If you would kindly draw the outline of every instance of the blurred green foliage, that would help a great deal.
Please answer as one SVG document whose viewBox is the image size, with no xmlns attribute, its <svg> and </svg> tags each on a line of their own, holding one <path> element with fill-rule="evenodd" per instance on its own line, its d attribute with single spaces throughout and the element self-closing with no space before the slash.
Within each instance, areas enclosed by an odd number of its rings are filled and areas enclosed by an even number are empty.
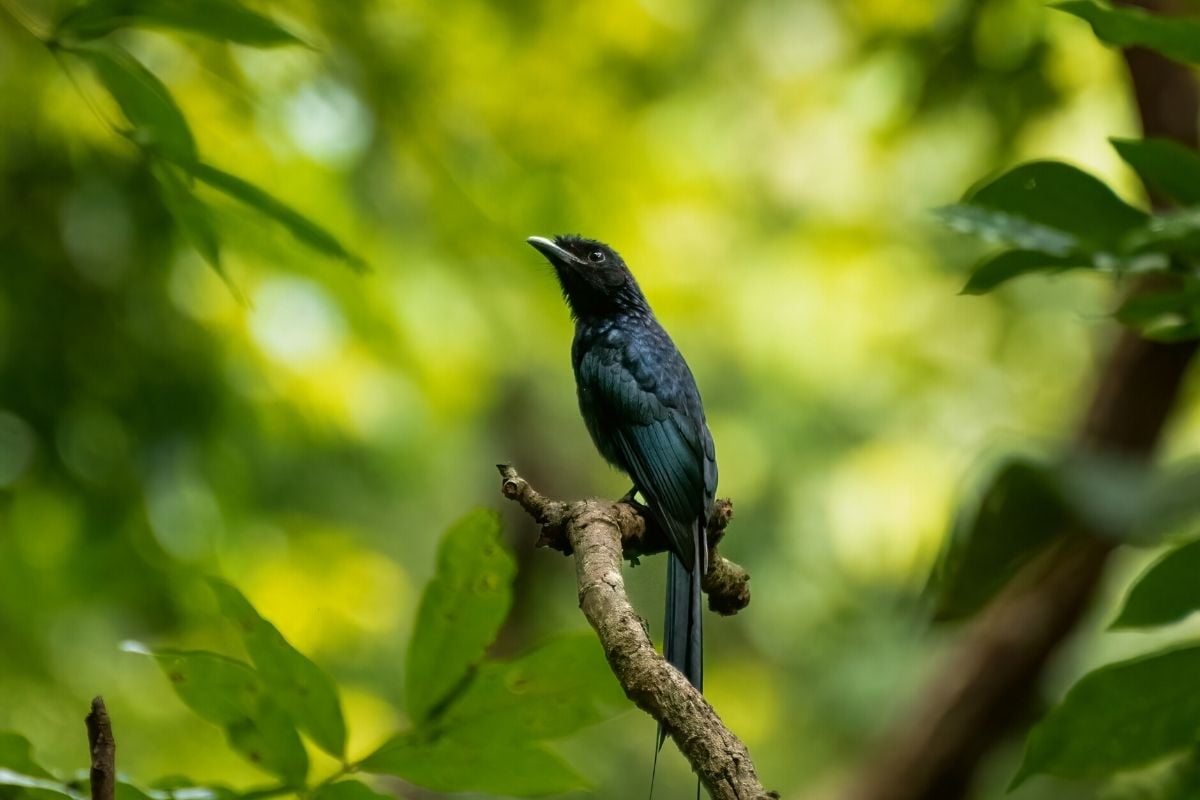
<svg viewBox="0 0 1200 800">
<path fill-rule="evenodd" d="M 1066 160 L 1136 199 L 1137 181 L 1102 135 L 1134 136 L 1136 125 L 1118 55 L 1097 43 L 1085 23 L 1027 0 L 697 1 L 386 3 L 216 3 L 94 2 L 0 1 L 0 678 L 0 728 L 22 732 L 40 764 L 63 776 L 82 763 L 82 711 L 102 691 L 117 725 L 121 769 L 134 777 L 185 774 L 204 785 L 259 786 L 263 773 L 231 752 L 218 725 L 199 724 L 149 660 L 117 649 L 123 639 L 215 652 L 302 653 L 335 679 L 345 720 L 347 757 L 421 761 L 422 742 L 391 735 L 408 728 L 418 596 L 435 571 L 437 534 L 469 507 L 499 503 L 491 464 L 513 460 L 541 490 L 564 497 L 618 494 L 628 488 L 595 457 L 575 410 L 567 357 L 569 322 L 550 277 L 524 236 L 582 230 L 623 252 L 698 376 L 737 519 L 723 548 L 755 576 L 748 612 L 710 624 L 707 693 L 726 721 L 746 739 L 768 784 L 788 797 L 834 785 L 910 698 L 945 634 L 927 630 L 919 592 L 950 520 L 961 473 L 1010 440 L 1054 441 L 1072 427 L 1116 297 L 1108 275 L 1017 281 L 987 298 L 958 298 L 961 263 L 982 251 L 930 224 L 928 209 L 946 205 L 976 178 L 1029 158 Z M 511 611 L 488 653 L 500 682 L 509 658 L 554 634 L 581 628 L 569 564 L 531 549 L 529 523 L 506 508 L 517 572 Z M 629 797 L 645 791 L 654 723 L 630 712 L 555 743 L 601 797 Z M 244 590 L 262 639 L 254 646 L 225 624 L 205 576 L 217 574 Z M 1062 684 L 1090 665 L 1146 648 L 1148 633 L 1085 637 L 1064 668 Z M 630 576 L 636 603 L 656 618 L 662 577 L 653 560 Z M 1200 417 L 1188 409 L 1171 430 L 1169 455 L 1196 450 Z M 1024 783 L 1015 798 L 1083 796 L 1090 788 L 1041 780 Z M 659 766 L 665 792 L 692 790 L 685 766 L 674 756 Z M 1017 754 L 1002 752 L 982 791 L 1000 797 Z M 305 755 L 316 777 L 337 771 L 316 733 Z M 360 782 L 322 786 L 322 800 L 365 800 Z M 123 5 L 137 10 L 120 26 L 101 12 Z M 0 739 L 0 752 L 26 753 L 24 741 Z M 44 46 L 59 19 L 63 51 Z M 379 783 L 379 790 L 413 796 L 407 784 Z"/>
</svg>

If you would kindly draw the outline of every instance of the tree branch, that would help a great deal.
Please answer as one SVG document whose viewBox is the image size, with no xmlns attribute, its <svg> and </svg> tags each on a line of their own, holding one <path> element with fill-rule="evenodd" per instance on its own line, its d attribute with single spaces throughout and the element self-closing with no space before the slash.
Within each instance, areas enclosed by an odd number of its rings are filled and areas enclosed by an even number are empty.
<svg viewBox="0 0 1200 800">
<path fill-rule="evenodd" d="M 114 800 L 116 775 L 115 758 L 116 745 L 112 732 L 111 723 L 102 697 L 98 696 L 92 700 L 91 710 L 85 719 L 87 729 L 91 761 L 90 778 L 91 800 Z"/>
<path fill-rule="evenodd" d="M 539 493 L 509 465 L 497 465 L 503 480 L 502 491 L 506 498 L 517 501 L 542 528 L 536 544 L 570 555 L 575 551 L 568 532 L 574 517 L 583 506 L 590 504 L 605 512 L 614 522 L 619 530 L 623 558 L 635 562 L 639 557 L 668 551 L 668 541 L 639 504 L 627 501 L 612 502 L 599 500 L 578 501 L 569 503 L 547 499 Z M 709 520 L 706 532 L 708 541 L 709 569 L 702 581 L 702 589 L 709 595 L 709 609 L 724 616 L 730 616 L 745 608 L 750 602 L 749 575 L 743 568 L 719 555 L 718 546 L 733 515 L 733 503 L 727 499 L 719 499 Z"/>
<path fill-rule="evenodd" d="M 873 760 L 868 763 L 843 800 L 945 800 L 967 796 L 978 764 L 1030 709 L 1047 663 L 1090 606 L 1104 573 L 1113 544 L 1085 531 L 1043 554 L 1018 575 L 973 624 L 930 683 L 913 712 L 885 736 Z M 1142 339 L 1135 331 L 1123 329 L 1096 386 L 1086 417 L 1076 437 L 1075 447 L 1083 451 L 1113 453 L 1145 461 L 1151 460 L 1188 368 L 1196 353 L 1196 342 L 1161 344 Z M 1145 135 L 1167 137 L 1196 148 L 1199 104 L 1197 85 L 1187 69 L 1149 50 L 1134 47 L 1125 52 Z M 1167 10 L 1156 0 L 1135 4 L 1159 11 Z"/>
<path fill-rule="evenodd" d="M 538 543 L 575 556 L 579 602 L 583 613 L 599 637 L 610 666 L 627 695 L 636 705 L 662 724 L 716 800 L 764 800 L 779 796 L 763 789 L 746 746 L 728 730 L 705 698 L 655 650 L 642 621 L 626 596 L 621 569 L 622 558 L 664 550 L 662 537 L 632 503 L 593 500 L 564 502 L 547 499 L 535 490 L 510 465 L 499 465 L 504 496 L 519 503 L 542 528 Z M 746 571 L 710 550 L 712 563 L 704 584 L 712 605 L 740 609 L 749 602 Z M 708 525 L 709 545 L 714 549 L 732 513 L 732 505 L 724 500 Z"/>
</svg>

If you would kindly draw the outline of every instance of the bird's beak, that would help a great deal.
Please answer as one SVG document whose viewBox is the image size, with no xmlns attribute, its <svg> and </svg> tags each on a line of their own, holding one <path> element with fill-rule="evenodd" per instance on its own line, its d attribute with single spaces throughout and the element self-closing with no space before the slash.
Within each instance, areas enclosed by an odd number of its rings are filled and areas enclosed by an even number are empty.
<svg viewBox="0 0 1200 800">
<path fill-rule="evenodd" d="M 581 265 L 585 262 L 551 240 L 543 237 L 532 236 L 527 239 L 528 243 L 544 255 L 554 266 L 572 266 Z"/>
</svg>

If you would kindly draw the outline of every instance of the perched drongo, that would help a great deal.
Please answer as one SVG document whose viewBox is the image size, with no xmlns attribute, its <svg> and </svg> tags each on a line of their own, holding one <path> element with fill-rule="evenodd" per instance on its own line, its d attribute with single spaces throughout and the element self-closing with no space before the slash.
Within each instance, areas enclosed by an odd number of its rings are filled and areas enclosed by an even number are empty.
<svg viewBox="0 0 1200 800">
<path fill-rule="evenodd" d="M 575 236 L 560 236 L 552 240 L 534 236 L 527 240 L 552 264 L 575 322 L 572 358 L 581 413 L 597 449 L 606 460 L 629 475 L 634 485 L 629 496 L 640 492 L 655 522 L 667 535 L 670 547 L 663 654 L 700 690 L 702 686 L 702 654 L 701 579 L 707 568 L 706 524 L 713 505 L 717 479 L 715 452 L 697 386 L 688 365 L 653 313 L 638 284 L 620 256 L 604 243 Z"/>
</svg>

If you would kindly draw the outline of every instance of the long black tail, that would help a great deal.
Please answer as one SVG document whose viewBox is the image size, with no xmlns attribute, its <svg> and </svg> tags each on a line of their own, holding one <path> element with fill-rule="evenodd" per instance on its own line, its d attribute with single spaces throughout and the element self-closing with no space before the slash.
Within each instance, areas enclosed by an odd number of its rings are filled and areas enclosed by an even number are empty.
<svg viewBox="0 0 1200 800">
<path fill-rule="evenodd" d="M 693 539 L 694 549 L 694 568 L 689 571 L 682 560 L 673 553 L 669 556 L 667 582 L 666 615 L 664 638 L 664 654 L 668 662 L 680 670 L 697 689 L 703 690 L 703 647 L 701 579 L 705 566 L 707 553 L 703 552 L 702 531 L 698 531 Z M 665 739 L 665 732 L 660 724 L 658 735 L 658 748 L 662 746 Z"/>
<path fill-rule="evenodd" d="M 699 524 L 693 537 L 694 567 L 690 572 L 682 560 L 672 552 L 669 557 L 667 580 L 666 613 L 664 636 L 664 655 L 668 662 L 680 670 L 698 690 L 703 690 L 703 650 L 701 578 L 707 570 L 707 547 L 704 538 L 704 526 Z M 667 735 L 661 722 L 658 727 L 656 747 L 652 771 L 650 793 L 652 799 L 658 757 Z M 700 785 L 698 781 L 696 796 L 700 798 Z"/>
</svg>

